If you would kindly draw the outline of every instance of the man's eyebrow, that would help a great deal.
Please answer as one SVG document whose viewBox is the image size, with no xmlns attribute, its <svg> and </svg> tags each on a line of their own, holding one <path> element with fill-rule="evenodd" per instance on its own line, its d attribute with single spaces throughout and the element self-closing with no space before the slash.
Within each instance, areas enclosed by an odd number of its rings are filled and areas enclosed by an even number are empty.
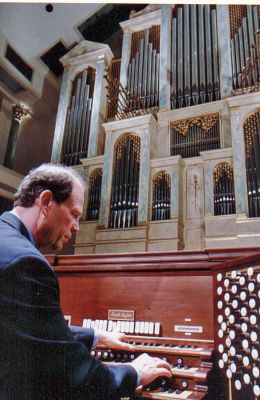
<svg viewBox="0 0 260 400">
<path fill-rule="evenodd" d="M 80 210 L 76 208 L 74 208 L 73 207 L 72 212 L 80 216 L 82 214 Z"/>
</svg>

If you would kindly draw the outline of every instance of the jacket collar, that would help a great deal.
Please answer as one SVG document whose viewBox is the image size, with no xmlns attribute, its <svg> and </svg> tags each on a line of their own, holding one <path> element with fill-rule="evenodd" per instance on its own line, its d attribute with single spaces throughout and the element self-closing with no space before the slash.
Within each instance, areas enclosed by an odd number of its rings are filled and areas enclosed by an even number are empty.
<svg viewBox="0 0 260 400">
<path fill-rule="evenodd" d="M 36 243 L 33 235 L 30 228 L 26 225 L 15 215 L 10 212 L 4 212 L 0 217 L 0 219 L 16 229 L 30 241 L 31 241 L 34 246 L 36 247 Z"/>
</svg>

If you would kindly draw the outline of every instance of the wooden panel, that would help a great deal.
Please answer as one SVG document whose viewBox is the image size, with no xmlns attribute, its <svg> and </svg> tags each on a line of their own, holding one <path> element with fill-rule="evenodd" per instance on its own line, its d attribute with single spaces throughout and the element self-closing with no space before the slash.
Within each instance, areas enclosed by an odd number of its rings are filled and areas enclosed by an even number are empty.
<svg viewBox="0 0 260 400">
<path fill-rule="evenodd" d="M 132 264 L 135 268 L 145 266 L 151 266 L 152 269 L 162 269 L 168 265 L 183 269 L 187 267 L 187 269 L 210 269 L 212 262 L 222 262 L 255 253 L 259 251 L 259 247 L 248 247 L 246 248 L 214 249 L 210 249 L 195 251 L 154 252 L 143 253 L 92 254 L 82 255 L 60 255 L 55 257 L 52 255 L 45 257 L 50 257 L 50 261 L 53 266 L 59 266 L 63 267 L 67 265 L 72 267 L 79 266 L 102 266 L 106 267 L 111 266 L 115 266 L 122 268 Z"/>
<path fill-rule="evenodd" d="M 183 276 L 177 273 L 156 275 L 146 273 L 140 274 L 102 274 L 97 271 L 96 273 L 83 272 L 79 273 L 58 273 L 61 290 L 61 302 L 65 315 L 72 315 L 72 324 L 82 324 L 83 318 L 100 319 L 107 319 L 109 309 L 118 309 L 135 310 L 135 321 L 152 321 L 161 323 L 163 336 L 176 337 L 188 337 L 181 333 L 174 332 L 174 324 L 203 326 L 203 333 L 193 333 L 187 338 L 213 339 L 213 313 L 212 290 L 212 277 L 199 275 Z M 188 318 L 189 322 L 184 321 Z"/>
</svg>

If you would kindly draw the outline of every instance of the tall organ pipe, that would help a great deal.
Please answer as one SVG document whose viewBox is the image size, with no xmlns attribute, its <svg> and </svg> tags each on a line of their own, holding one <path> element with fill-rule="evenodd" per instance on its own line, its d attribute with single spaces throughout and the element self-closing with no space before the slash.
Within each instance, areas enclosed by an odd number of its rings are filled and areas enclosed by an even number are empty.
<svg viewBox="0 0 260 400">
<path fill-rule="evenodd" d="M 219 100 L 219 78 L 218 55 L 218 46 L 216 20 L 216 10 L 209 5 L 197 5 L 192 4 L 188 5 L 178 6 L 176 13 L 173 17 L 172 26 L 172 88 L 171 105 L 172 109 L 183 107 L 215 100 Z"/>
</svg>

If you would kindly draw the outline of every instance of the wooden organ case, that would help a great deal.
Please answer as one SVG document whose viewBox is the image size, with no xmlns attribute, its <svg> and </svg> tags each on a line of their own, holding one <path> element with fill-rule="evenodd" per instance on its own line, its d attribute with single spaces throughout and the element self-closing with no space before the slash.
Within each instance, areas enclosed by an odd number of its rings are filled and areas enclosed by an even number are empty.
<svg viewBox="0 0 260 400">
<path fill-rule="evenodd" d="M 227 336 L 230 329 L 223 325 L 219 328 L 220 319 L 219 300 L 217 296 L 220 275 L 224 276 L 225 267 L 229 271 L 237 268 L 238 255 L 254 253 L 256 249 L 247 250 L 219 250 L 194 252 L 145 254 L 108 254 L 76 256 L 59 256 L 54 258 L 53 263 L 61 287 L 61 302 L 64 314 L 70 316 L 72 325 L 81 325 L 109 330 L 118 329 L 126 334 L 129 341 L 135 345 L 134 352 L 124 352 L 99 347 L 91 354 L 104 362 L 128 362 L 144 352 L 167 360 L 172 366 L 173 377 L 169 380 L 160 379 L 136 392 L 135 399 L 170 399 L 175 400 L 184 399 L 193 400 L 197 399 L 218 400 L 249 400 L 258 399 L 257 390 L 258 378 L 250 378 L 250 389 L 247 397 L 241 396 L 247 389 L 237 390 L 231 395 L 231 376 L 226 372 L 230 352 L 221 341 L 217 333 L 223 328 L 223 338 Z M 259 289 L 255 299 L 259 308 Z M 223 362 L 218 361 L 222 359 L 223 353 L 227 354 Z M 254 275 L 259 288 L 259 273 L 258 278 Z M 259 369 L 259 357 L 255 364 Z M 259 338 L 255 344 L 259 348 Z M 251 256 L 246 262 L 255 259 Z M 259 313 L 257 318 L 259 331 Z"/>
</svg>

